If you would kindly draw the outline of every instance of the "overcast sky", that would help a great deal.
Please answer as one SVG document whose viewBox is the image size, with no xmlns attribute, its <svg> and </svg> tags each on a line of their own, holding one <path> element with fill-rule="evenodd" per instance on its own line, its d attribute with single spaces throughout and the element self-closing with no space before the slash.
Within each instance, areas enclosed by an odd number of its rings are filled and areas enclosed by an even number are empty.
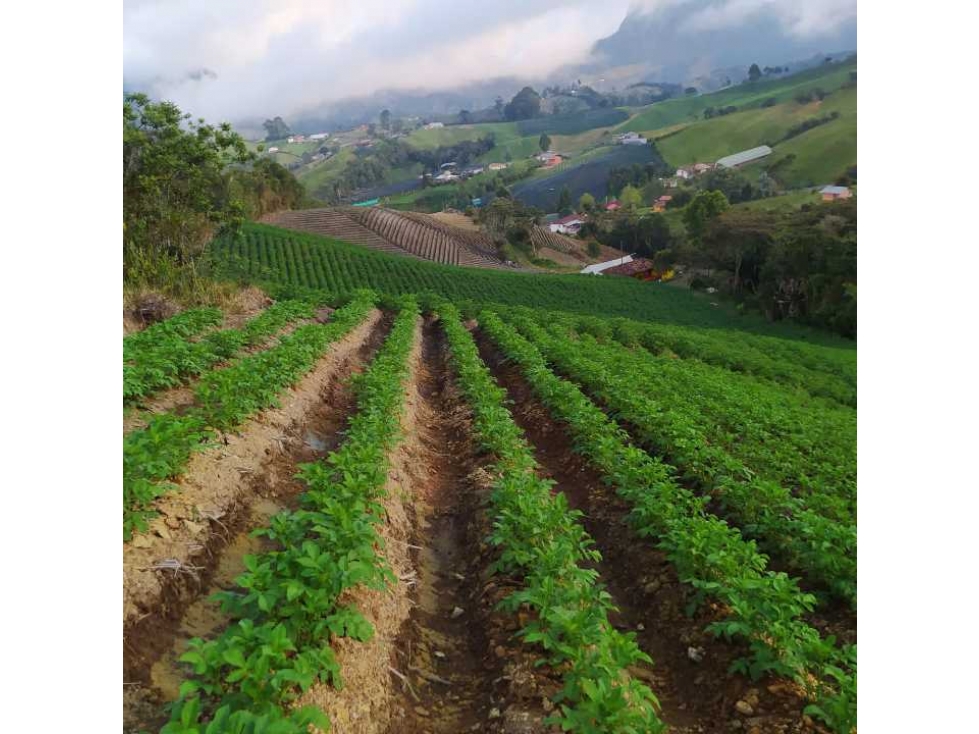
<svg viewBox="0 0 979 734">
<path fill-rule="evenodd" d="M 442 89 L 468 82 L 504 76 L 539 78 L 567 64 L 587 61 L 593 42 L 615 32 L 629 11 L 654 14 L 665 6 L 692 5 L 681 32 L 694 33 L 740 26 L 764 17 L 776 19 L 786 35 L 812 39 L 828 33 L 856 17 L 856 0 L 524 0 L 343 0 L 124 0 L 124 84 L 177 103 L 185 110 L 212 121 L 295 114 L 329 101 L 385 89 Z"/>
</svg>

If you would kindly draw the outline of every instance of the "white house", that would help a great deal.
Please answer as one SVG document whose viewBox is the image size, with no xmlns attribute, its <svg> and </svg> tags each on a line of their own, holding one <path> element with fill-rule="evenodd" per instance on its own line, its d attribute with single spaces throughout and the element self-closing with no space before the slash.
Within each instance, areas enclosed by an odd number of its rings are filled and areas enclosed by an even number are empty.
<svg viewBox="0 0 979 734">
<path fill-rule="evenodd" d="M 628 132 L 617 137 L 619 144 L 630 145 L 644 145 L 647 143 L 647 139 L 634 132 Z"/>
<path fill-rule="evenodd" d="M 268 148 L 268 152 L 271 153 L 275 153 L 279 152 L 279 148 L 274 146 Z"/>
<path fill-rule="evenodd" d="M 440 122 L 431 122 L 424 125 L 424 129 L 438 129 L 444 127 L 444 123 Z"/>
<path fill-rule="evenodd" d="M 326 139 L 330 136 L 330 132 L 324 132 L 320 133 L 316 133 L 309 136 L 311 140 L 322 140 Z"/>
<path fill-rule="evenodd" d="M 459 180 L 460 177 L 451 171 L 450 170 L 446 170 L 435 176 L 433 180 L 438 183 L 447 183 Z"/>
<path fill-rule="evenodd" d="M 548 224 L 549 230 L 556 233 L 571 235 L 576 234 L 580 229 L 584 221 L 579 215 L 572 214 L 556 220 Z"/>
<path fill-rule="evenodd" d="M 633 258 L 631 254 L 626 256 L 605 262 L 596 263 L 585 267 L 580 271 L 580 274 L 600 274 L 605 270 L 632 262 Z"/>
<path fill-rule="evenodd" d="M 492 171 L 496 171 L 505 169 L 508 167 L 508 163 L 495 162 L 488 165 L 488 169 Z"/>
<path fill-rule="evenodd" d="M 675 177 L 680 178 L 687 180 L 692 179 L 694 174 L 690 168 L 685 167 L 681 167 L 676 170 Z"/>
</svg>

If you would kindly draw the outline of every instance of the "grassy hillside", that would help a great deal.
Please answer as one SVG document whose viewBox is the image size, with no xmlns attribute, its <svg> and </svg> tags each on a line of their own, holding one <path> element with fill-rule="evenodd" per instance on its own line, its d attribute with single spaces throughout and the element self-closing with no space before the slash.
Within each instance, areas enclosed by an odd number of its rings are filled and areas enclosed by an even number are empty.
<svg viewBox="0 0 979 734">
<path fill-rule="evenodd" d="M 388 255 L 332 239 L 249 223 L 238 236 L 224 235 L 213 242 L 210 249 L 220 273 L 257 282 L 276 283 L 341 293 L 367 286 L 389 295 L 430 291 L 454 300 L 509 304 L 604 315 L 614 315 L 693 326 L 744 331 L 783 338 L 801 339 L 848 350 L 854 348 L 852 342 L 793 324 L 768 322 L 754 314 L 740 314 L 723 304 L 713 305 L 711 299 L 681 288 L 655 283 L 645 283 L 625 278 L 595 276 L 535 274 L 458 267 Z"/>
<path fill-rule="evenodd" d="M 650 132 L 681 123 L 701 120 L 706 107 L 722 107 L 733 105 L 739 107 L 758 107 L 767 99 L 774 98 L 778 103 L 792 100 L 798 93 L 819 87 L 826 91 L 831 91 L 839 88 L 848 81 L 850 72 L 856 70 L 856 61 L 815 68 L 783 79 L 763 81 L 752 84 L 742 84 L 709 94 L 667 100 L 639 109 L 635 115 L 616 129 L 620 131 Z"/>
<path fill-rule="evenodd" d="M 752 109 L 690 124 L 678 132 L 658 141 L 657 146 L 667 161 L 674 167 L 696 162 L 712 162 L 723 156 L 760 145 L 770 145 L 781 154 L 782 139 L 791 128 L 813 118 L 821 118 L 837 111 L 841 118 L 825 124 L 837 134 L 845 132 L 844 120 L 856 117 L 857 95 L 855 87 L 836 91 L 824 100 L 803 104 L 791 101 L 765 108 Z"/>
</svg>

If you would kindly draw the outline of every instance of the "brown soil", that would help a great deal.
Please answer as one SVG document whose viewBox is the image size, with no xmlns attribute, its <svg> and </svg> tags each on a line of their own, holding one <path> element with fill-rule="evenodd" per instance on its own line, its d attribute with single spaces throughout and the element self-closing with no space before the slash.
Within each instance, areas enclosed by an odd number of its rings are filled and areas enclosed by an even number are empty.
<svg viewBox="0 0 979 734">
<path fill-rule="evenodd" d="M 476 332 L 481 355 L 513 403 L 514 419 L 526 433 L 544 472 L 556 482 L 555 491 L 564 491 L 571 506 L 584 512 L 583 522 L 604 559 L 596 566 L 620 610 L 611 620 L 619 629 L 635 631 L 641 648 L 655 660 L 651 670 L 642 665 L 631 672 L 646 680 L 661 702 L 661 718 L 669 724 L 671 732 L 798 732 L 815 730 L 801 714 L 805 704 L 794 684 L 770 677 L 754 683 L 741 676 L 728 673 L 728 666 L 745 651 L 742 646 L 724 642 L 703 631 L 709 623 L 720 618 L 723 610 L 714 605 L 704 605 L 690 617 L 685 610 L 691 598 L 689 588 L 680 582 L 666 556 L 649 541 L 635 536 L 625 522 L 629 507 L 602 480 L 601 476 L 573 451 L 573 442 L 562 425 L 553 421 L 544 406 L 537 400 L 515 365 L 504 361 L 487 337 Z M 743 715 L 734 708 L 739 701 L 750 704 L 751 714 Z"/>
<path fill-rule="evenodd" d="M 490 655 L 481 600 L 474 518 L 468 475 L 475 460 L 469 436 L 468 415 L 450 380 L 443 331 L 430 319 L 424 329 L 422 360 L 417 383 L 416 430 L 406 442 L 414 501 L 414 532 L 410 542 L 415 573 L 411 585 L 412 614 L 400 630 L 389 675 L 397 685 L 389 733 L 480 731 L 493 708 L 492 680 L 499 675 L 502 664 Z"/>
<path fill-rule="evenodd" d="M 347 378 L 370 360 L 383 340 L 389 321 L 376 310 L 365 322 L 333 347 L 311 372 L 282 399 L 283 407 L 269 410 L 248 422 L 238 434 L 223 436 L 216 447 L 194 456 L 177 490 L 158 501 L 160 516 L 151 523 L 151 529 L 124 546 L 124 676 L 128 716 L 146 712 L 145 700 L 157 703 L 173 693 L 174 661 L 188 638 L 216 629 L 221 623 L 214 606 L 200 600 L 214 590 L 227 587 L 240 571 L 241 556 L 259 547 L 247 534 L 252 528 L 266 524 L 270 515 L 293 504 L 302 487 L 294 477 L 298 464 L 318 458 L 337 446 L 339 433 L 354 405 Z M 160 568 L 164 563 L 177 568 Z"/>
</svg>

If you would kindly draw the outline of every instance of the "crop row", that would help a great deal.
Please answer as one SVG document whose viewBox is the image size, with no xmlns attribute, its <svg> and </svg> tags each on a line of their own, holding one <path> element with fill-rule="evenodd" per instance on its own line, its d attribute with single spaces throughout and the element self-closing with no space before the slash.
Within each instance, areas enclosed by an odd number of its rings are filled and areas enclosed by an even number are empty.
<svg viewBox="0 0 979 734">
<path fill-rule="evenodd" d="M 730 331 L 697 330 L 661 323 L 636 321 L 624 318 L 586 317 L 579 318 L 578 327 L 598 337 L 612 338 L 628 346 L 639 344 L 655 352 L 667 349 L 685 359 L 697 359 L 706 363 L 772 380 L 852 407 L 856 407 L 856 378 L 855 359 L 851 353 L 803 343 L 787 344 L 786 340 L 743 334 L 732 341 Z"/>
<path fill-rule="evenodd" d="M 756 336 L 749 332 L 774 333 L 788 337 L 825 338 L 810 330 L 783 323 L 773 324 L 749 314 L 734 318 L 728 309 L 712 307 L 706 300 L 682 289 L 661 287 L 627 278 L 598 278 L 590 276 L 538 274 L 483 268 L 463 268 L 383 253 L 333 239 L 247 222 L 238 235 L 226 234 L 214 239 L 208 251 L 221 274 L 271 287 L 279 297 L 287 297 L 303 288 L 324 290 L 333 294 L 348 293 L 358 288 L 370 288 L 387 295 L 435 293 L 461 306 L 467 300 L 482 304 L 527 305 L 545 309 L 567 310 L 606 317 L 613 315 L 692 326 L 736 329 L 738 335 Z M 856 354 L 851 346 L 830 351 Z M 789 339 L 770 339 L 774 342 L 797 343 Z M 842 340 L 832 339 L 833 344 L 843 344 Z"/>
<path fill-rule="evenodd" d="M 243 349 L 260 343 L 290 323 L 313 316 L 314 310 L 312 304 L 299 301 L 282 301 L 271 306 L 240 328 L 213 332 L 196 341 L 190 341 L 176 334 L 170 334 L 154 341 L 152 346 L 140 349 L 131 362 L 124 364 L 123 395 L 125 402 L 131 403 L 147 397 L 161 389 L 176 386 L 189 377 L 201 374 L 214 365 L 230 358 Z"/>
<path fill-rule="evenodd" d="M 696 420 L 696 395 L 692 394 L 683 399 L 669 391 L 645 391 L 637 388 L 642 382 L 619 353 L 592 341 L 587 347 L 569 338 L 546 331 L 528 319 L 510 315 L 512 321 L 545 358 L 630 425 L 642 444 L 664 452 L 686 476 L 694 479 L 719 503 L 724 514 L 737 522 L 745 534 L 756 539 L 790 566 L 855 605 L 856 600 L 856 529 L 853 523 L 834 521 L 808 508 L 802 500 L 777 483 L 758 477 L 743 463 L 712 442 Z"/>
<path fill-rule="evenodd" d="M 698 497 L 677 482 L 672 468 L 631 444 L 628 434 L 603 412 L 578 387 L 552 373 L 539 349 L 488 310 L 479 315 L 479 325 L 506 357 L 518 365 L 530 386 L 555 418 L 565 423 L 575 442 L 575 449 L 602 473 L 631 508 L 630 520 L 638 536 L 654 538 L 671 560 L 681 580 L 696 589 L 695 601 L 711 596 L 724 604 L 726 617 L 707 628 L 715 635 L 745 640 L 750 655 L 737 661 L 734 668 L 756 679 L 767 672 L 789 677 L 805 688 L 812 703 L 806 710 L 824 719 L 838 733 L 849 734 L 856 721 L 856 646 L 837 647 L 833 638 L 822 639 L 817 631 L 802 620 L 815 606 L 815 596 L 802 592 L 793 578 L 767 569 L 767 559 L 736 529 L 706 511 L 706 499 Z"/>
<path fill-rule="evenodd" d="M 619 373 L 628 373 L 635 384 L 642 385 L 643 394 L 684 413 L 714 445 L 722 448 L 760 476 L 781 483 L 806 497 L 808 507 L 835 520 L 853 523 L 856 504 L 856 412 L 851 409 L 743 375 L 693 360 L 681 360 L 652 354 L 641 346 L 626 347 L 613 340 L 597 340 L 589 334 L 575 332 L 576 319 L 555 313 L 540 314 L 523 308 L 516 313 L 554 331 L 559 335 L 577 338 L 587 354 L 606 354 L 618 364 Z"/>
<path fill-rule="evenodd" d="M 607 615 L 614 609 L 611 598 L 598 582 L 598 572 L 588 566 L 601 558 L 579 520 L 582 513 L 570 509 L 563 493 L 552 494 L 552 482 L 538 477 L 531 449 L 506 408 L 506 392 L 497 385 L 481 360 L 471 335 L 463 327 L 455 307 L 442 306 L 441 316 L 459 383 L 473 412 L 475 434 L 484 449 L 494 456 L 492 506 L 495 517 L 491 542 L 501 550 L 494 570 L 522 578 L 523 587 L 502 602 L 505 609 L 515 611 L 524 604 L 537 614 L 518 634 L 524 641 L 544 648 L 547 662 L 563 674 L 563 686 L 555 701 L 560 705 L 549 723 L 559 724 L 564 732 L 653 732 L 665 729 L 656 714 L 656 696 L 643 684 L 626 673 L 628 666 L 651 659 L 636 645 L 634 633 L 621 633 L 611 626 Z"/>
<path fill-rule="evenodd" d="M 152 417 L 144 428 L 129 433 L 124 439 L 124 537 L 127 541 L 134 531 L 145 529 L 147 519 L 152 516 L 151 503 L 170 488 L 166 481 L 182 473 L 193 451 L 199 449 L 219 431 L 230 431 L 252 414 L 275 405 L 278 394 L 310 370 L 329 344 L 340 338 L 365 318 L 373 304 L 373 296 L 361 295 L 333 314 L 330 323 L 304 325 L 282 339 L 276 347 L 239 359 L 226 369 L 209 373 L 202 378 L 195 391 L 196 405 L 184 414 L 162 413 Z"/>
<path fill-rule="evenodd" d="M 123 344 L 124 362 L 138 360 L 144 350 L 152 349 L 175 338 L 186 339 L 198 335 L 206 329 L 220 323 L 222 318 L 221 310 L 213 307 L 207 307 L 186 310 L 168 319 L 149 326 L 143 330 L 124 337 Z"/>
<path fill-rule="evenodd" d="M 244 558 L 247 570 L 236 579 L 237 590 L 215 595 L 233 621 L 221 635 L 210 641 L 194 639 L 180 661 L 191 664 L 194 675 L 183 683 L 169 723 L 160 734 L 249 733 L 306 734 L 309 722 L 328 731 L 329 717 L 313 705 L 292 710 L 290 704 L 317 682 L 342 686 L 341 671 L 329 641 L 341 636 L 364 641 L 374 636 L 373 627 L 354 605 L 341 602 L 343 594 L 357 585 L 379 590 L 396 579 L 379 552 L 383 544 L 375 527 L 386 519 L 382 501 L 390 467 L 389 456 L 401 438 L 401 420 L 410 370 L 409 357 L 417 335 L 418 305 L 405 301 L 386 340 L 368 369 L 354 381 L 358 412 L 351 419 L 344 444 L 323 461 L 301 466 L 300 476 L 307 485 L 300 510 L 278 514 L 260 534 L 271 540 L 277 549 Z"/>
</svg>

